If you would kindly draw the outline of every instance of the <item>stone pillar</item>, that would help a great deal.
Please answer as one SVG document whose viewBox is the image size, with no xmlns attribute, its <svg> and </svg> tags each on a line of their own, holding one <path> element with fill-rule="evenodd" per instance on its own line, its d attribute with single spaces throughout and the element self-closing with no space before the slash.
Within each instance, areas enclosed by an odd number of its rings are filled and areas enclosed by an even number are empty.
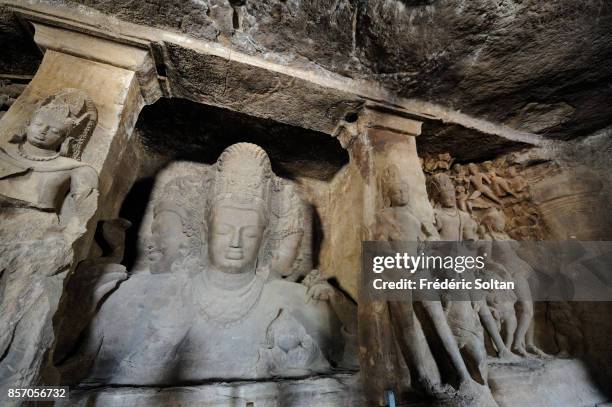
<svg viewBox="0 0 612 407">
<path fill-rule="evenodd" d="M 423 224 L 433 224 L 433 210 L 428 200 L 424 176 L 416 149 L 415 136 L 419 135 L 422 123 L 398 112 L 376 106 L 366 106 L 352 123 L 343 123 L 338 127 L 337 136 L 342 145 L 349 151 L 350 161 L 347 173 L 358 172 L 361 180 L 359 202 L 351 205 L 360 212 L 361 234 L 359 244 L 363 241 L 377 240 L 378 212 L 385 207 L 384 197 L 385 179 L 390 167 L 394 167 L 407 189 L 407 207 Z M 384 404 L 384 394 L 387 389 L 397 391 L 406 380 L 404 367 L 395 342 L 388 304 L 383 301 L 365 302 L 358 296 L 361 264 L 353 264 L 353 277 L 339 276 L 338 280 L 353 295 L 358 297 L 358 329 L 361 371 L 364 387 L 364 393 L 373 403 Z M 361 247 L 352 250 L 361 253 Z"/>
<path fill-rule="evenodd" d="M 67 88 L 83 90 L 93 101 L 97 110 L 97 124 L 89 141 L 82 152 L 81 161 L 94 168 L 98 175 L 97 198 L 81 219 L 76 232 L 64 237 L 70 249 L 68 255 L 59 258 L 51 251 L 28 251 L 13 260 L 0 278 L 0 306 L 5 317 L 0 317 L 0 331 L 9 333 L 4 339 L 0 334 L 0 400 L 6 398 L 8 387 L 25 387 L 38 384 L 41 373 L 50 357 L 50 351 L 57 333 L 56 321 L 52 321 L 64 289 L 64 281 L 88 252 L 98 220 L 115 217 L 119 208 L 110 201 L 122 200 L 126 190 L 125 185 L 133 183 L 137 169 L 134 165 L 125 165 L 125 156 L 129 156 L 132 149 L 132 133 L 140 111 L 145 104 L 152 103 L 161 96 L 155 65 L 145 44 L 118 42 L 70 29 L 54 27 L 37 21 L 32 22 L 35 31 L 34 40 L 44 52 L 44 57 L 36 74 L 25 90 L 0 121 L 1 144 L 5 145 L 10 138 L 22 130 L 34 111 L 38 102 L 50 95 Z M 7 249 L 12 242 L 0 242 L 1 256 L 9 256 L 12 249 Z M 48 261 L 40 261 L 45 256 L 53 259 Z M 5 304 L 12 297 L 11 304 Z"/>
</svg>

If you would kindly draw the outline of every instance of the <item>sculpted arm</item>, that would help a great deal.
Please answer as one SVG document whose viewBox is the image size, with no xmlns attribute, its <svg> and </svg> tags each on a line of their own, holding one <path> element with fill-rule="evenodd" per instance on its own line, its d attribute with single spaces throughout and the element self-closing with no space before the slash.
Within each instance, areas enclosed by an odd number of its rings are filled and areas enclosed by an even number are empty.
<svg viewBox="0 0 612 407">
<path fill-rule="evenodd" d="M 60 217 L 61 221 L 66 227 L 66 232 L 72 234 L 80 234 L 85 232 L 85 227 L 87 222 L 93 215 L 97 207 L 98 189 L 98 176 L 96 172 L 92 167 L 86 166 L 82 166 L 72 170 L 70 181 L 70 187 L 69 192 L 62 206 Z"/>
</svg>

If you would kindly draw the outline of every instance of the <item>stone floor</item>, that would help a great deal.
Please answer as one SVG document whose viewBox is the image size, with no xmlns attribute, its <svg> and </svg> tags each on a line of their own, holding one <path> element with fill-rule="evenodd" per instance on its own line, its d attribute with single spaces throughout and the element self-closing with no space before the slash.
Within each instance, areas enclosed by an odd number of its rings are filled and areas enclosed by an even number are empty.
<svg viewBox="0 0 612 407">
<path fill-rule="evenodd" d="M 159 406 L 254 407 L 353 407 L 366 406 L 358 391 L 358 376 L 354 374 L 337 374 L 331 376 L 294 380 L 251 382 L 213 383 L 204 385 L 162 388 L 128 387 L 110 387 L 73 391 L 64 406 L 107 406 L 120 407 Z M 489 384 L 498 406 L 576 407 L 583 406 L 612 407 L 604 393 L 596 387 L 583 362 L 571 359 L 531 360 L 520 363 L 499 363 L 493 358 L 490 363 Z M 404 407 L 421 407 L 429 404 L 418 404 L 400 405 Z"/>
<path fill-rule="evenodd" d="M 610 400 L 595 384 L 594 381 L 583 362 L 572 359 L 552 359 L 543 363 L 535 359 L 532 363 L 514 364 L 490 364 L 489 384 L 496 400 L 500 407 L 514 406 L 562 407 L 597 406 Z"/>
</svg>

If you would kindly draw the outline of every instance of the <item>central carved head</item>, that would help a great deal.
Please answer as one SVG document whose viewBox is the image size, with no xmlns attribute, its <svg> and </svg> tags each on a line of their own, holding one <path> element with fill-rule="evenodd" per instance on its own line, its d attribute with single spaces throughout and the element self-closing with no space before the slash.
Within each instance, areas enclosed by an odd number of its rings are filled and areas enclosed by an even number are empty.
<svg viewBox="0 0 612 407">
<path fill-rule="evenodd" d="M 272 172 L 268 156 L 259 146 L 247 143 L 240 143 L 231 146 L 224 151 L 217 162 L 214 178 L 213 193 L 209 199 L 208 212 L 208 256 L 211 263 L 218 270 L 226 273 L 235 274 L 254 272 L 268 223 L 270 206 L 269 202 Z"/>
</svg>

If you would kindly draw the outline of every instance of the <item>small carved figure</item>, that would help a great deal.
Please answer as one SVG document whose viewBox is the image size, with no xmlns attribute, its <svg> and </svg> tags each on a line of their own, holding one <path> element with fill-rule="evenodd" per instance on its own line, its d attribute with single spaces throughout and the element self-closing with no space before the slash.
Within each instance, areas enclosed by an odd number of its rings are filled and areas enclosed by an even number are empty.
<svg viewBox="0 0 612 407">
<path fill-rule="evenodd" d="M 486 171 L 486 174 L 489 178 L 491 182 L 491 187 L 494 193 L 497 197 L 501 197 L 511 195 L 519 200 L 519 197 L 512 189 L 508 181 L 497 173 L 491 161 L 486 161 L 482 164 Z"/>
<path fill-rule="evenodd" d="M 510 187 L 515 191 L 519 193 L 526 191 L 528 185 L 524 178 L 518 174 L 516 167 L 510 166 L 507 171 L 508 173 Z"/>
<path fill-rule="evenodd" d="M 452 167 L 451 177 L 456 185 L 462 186 L 467 189 L 469 187 L 470 183 L 469 175 L 467 173 L 465 167 L 459 164 L 454 164 Z"/>
<path fill-rule="evenodd" d="M 469 178 L 470 182 L 473 186 L 476 191 L 500 205 L 502 204 L 498 197 L 495 194 L 486 184 L 492 184 L 490 179 L 486 174 L 481 173 L 477 165 L 473 163 L 468 164 L 468 169 L 470 174 Z"/>
<path fill-rule="evenodd" d="M 428 157 L 423 161 L 422 166 L 425 171 L 429 173 L 433 173 L 440 170 L 445 171 L 450 169 L 453 159 L 449 153 L 439 153 L 435 157 L 431 156 Z"/>
<path fill-rule="evenodd" d="M 281 309 L 278 315 L 269 326 L 266 333 L 266 347 L 260 349 L 257 369 L 264 376 L 288 375 L 293 376 L 304 376 L 319 371 L 324 372 L 329 370 L 330 366 L 317 344 L 297 320 Z"/>
</svg>

